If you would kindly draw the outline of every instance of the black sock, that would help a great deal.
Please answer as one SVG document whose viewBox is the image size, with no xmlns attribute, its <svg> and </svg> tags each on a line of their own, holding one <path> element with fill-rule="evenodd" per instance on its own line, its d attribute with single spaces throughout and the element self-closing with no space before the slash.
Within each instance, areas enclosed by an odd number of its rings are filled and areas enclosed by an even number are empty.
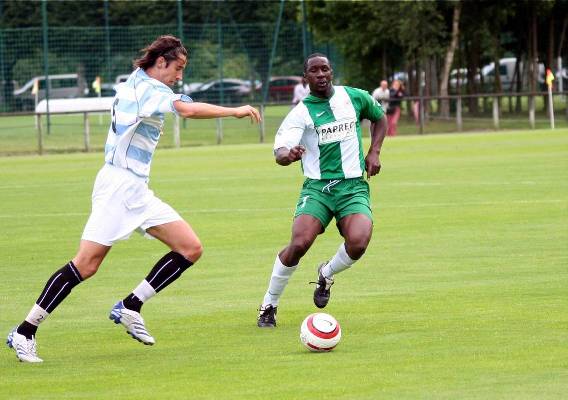
<svg viewBox="0 0 568 400">
<path fill-rule="evenodd" d="M 180 277 L 183 272 L 194 264 L 178 253 L 172 251 L 168 253 L 158 261 L 145 279 L 156 292 L 158 293 L 178 278 Z M 140 312 L 143 302 L 133 293 L 132 293 L 123 300 L 123 305 L 127 308 L 134 311 Z"/>
<path fill-rule="evenodd" d="M 193 264 L 192 262 L 188 260 L 180 254 L 172 251 L 168 253 L 158 261 L 151 271 L 145 279 L 152 286 L 156 292 L 159 292 L 181 276 L 181 274 Z"/>
<path fill-rule="evenodd" d="M 129 295 L 122 301 L 124 306 L 128 309 L 133 311 L 140 312 L 143 302 L 133 293 Z"/>
<path fill-rule="evenodd" d="M 43 291 L 36 302 L 36 304 L 45 310 L 50 313 L 64 300 L 74 287 L 81 283 L 82 279 L 78 271 L 71 260 L 69 263 L 54 273 L 47 282 Z"/>
<path fill-rule="evenodd" d="M 32 339 L 32 337 L 36 335 L 36 333 L 38 326 L 32 324 L 24 320 L 18 327 L 16 332 L 24 336 L 28 339 Z"/>
<path fill-rule="evenodd" d="M 70 262 L 56 272 L 50 277 L 36 303 L 40 307 L 44 309 L 47 313 L 51 313 L 67 296 L 75 286 L 79 284 L 82 280 L 81 276 L 71 260 Z M 17 333 L 24 335 L 27 339 L 31 339 L 37 332 L 38 326 L 24 320 L 17 328 Z"/>
</svg>

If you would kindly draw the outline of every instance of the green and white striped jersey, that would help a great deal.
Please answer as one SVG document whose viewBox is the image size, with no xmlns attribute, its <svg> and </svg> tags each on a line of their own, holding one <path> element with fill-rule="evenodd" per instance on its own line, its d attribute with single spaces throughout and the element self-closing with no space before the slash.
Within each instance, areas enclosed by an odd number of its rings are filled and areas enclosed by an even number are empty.
<svg viewBox="0 0 568 400">
<path fill-rule="evenodd" d="M 384 112 L 380 104 L 365 91 L 345 86 L 334 86 L 334 92 L 330 99 L 323 99 L 309 94 L 304 100 L 291 110 L 282 123 L 276 134 L 274 150 L 284 147 L 289 149 L 299 144 L 305 146 L 306 150 L 302 157 L 302 168 L 305 176 L 312 179 L 341 179 L 362 177 L 365 168 L 360 121 L 367 118 L 374 123 L 384 116 Z"/>
</svg>

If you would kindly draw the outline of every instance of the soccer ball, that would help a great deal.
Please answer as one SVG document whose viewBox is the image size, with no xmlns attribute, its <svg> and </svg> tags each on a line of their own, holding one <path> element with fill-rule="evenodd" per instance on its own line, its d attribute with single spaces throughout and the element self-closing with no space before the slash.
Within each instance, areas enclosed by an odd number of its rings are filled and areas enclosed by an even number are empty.
<svg viewBox="0 0 568 400">
<path fill-rule="evenodd" d="M 303 345 L 309 350 L 313 352 L 328 352 L 334 349 L 341 339 L 341 327 L 334 317 L 325 313 L 315 313 L 306 317 L 303 322 L 300 329 L 300 339 Z"/>
</svg>

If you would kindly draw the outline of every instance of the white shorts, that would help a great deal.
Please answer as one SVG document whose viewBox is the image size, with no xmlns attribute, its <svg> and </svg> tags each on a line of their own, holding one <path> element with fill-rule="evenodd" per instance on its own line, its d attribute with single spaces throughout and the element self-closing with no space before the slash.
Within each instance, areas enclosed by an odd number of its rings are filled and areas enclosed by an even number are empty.
<svg viewBox="0 0 568 400">
<path fill-rule="evenodd" d="M 183 219 L 173 208 L 156 197 L 153 191 L 149 189 L 145 179 L 137 176 L 125 169 L 105 164 L 96 177 L 92 195 L 92 211 L 83 232 L 82 239 L 92 241 L 107 246 L 112 246 L 116 241 L 128 239 L 133 231 L 137 230 L 149 238 L 153 237 L 145 232 L 147 228 Z"/>
</svg>

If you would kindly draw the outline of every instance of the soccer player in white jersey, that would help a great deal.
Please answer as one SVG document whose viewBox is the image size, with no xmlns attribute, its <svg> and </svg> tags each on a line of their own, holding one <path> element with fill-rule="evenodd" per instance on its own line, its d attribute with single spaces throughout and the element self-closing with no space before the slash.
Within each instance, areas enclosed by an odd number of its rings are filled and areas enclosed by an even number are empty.
<svg viewBox="0 0 568 400">
<path fill-rule="evenodd" d="M 174 93 L 170 87 L 180 80 L 187 61 L 187 51 L 179 39 L 173 36 L 161 36 L 143 50 L 143 56 L 134 62 L 136 69 L 124 83 L 117 85 L 115 98 L 112 108 L 112 120 L 105 148 L 105 163 L 97 175 L 92 196 L 92 212 L 85 227 L 78 251 L 74 258 L 50 277 L 35 304 L 23 322 L 8 334 L 7 345 L 14 349 L 18 358 L 26 362 L 42 362 L 37 353 L 35 336 L 38 327 L 79 283 L 95 274 L 111 247 L 119 240 L 127 239 L 135 229 L 149 237 L 157 238 L 172 250 L 158 261 L 144 280 L 127 296 L 115 304 L 110 313 L 110 319 L 117 324 L 122 324 L 131 336 L 146 345 L 153 345 L 155 341 L 146 328 L 140 313 L 143 303 L 170 284 L 199 259 L 202 253 L 201 242 L 190 226 L 172 207 L 158 199 L 148 187 L 151 160 L 161 135 L 166 113 L 175 113 L 186 118 L 249 117 L 257 123 L 261 120 L 257 110 L 249 105 L 233 108 L 194 102 L 187 96 Z"/>
<path fill-rule="evenodd" d="M 322 233 L 333 218 L 344 240 L 333 257 L 319 266 L 313 301 L 318 308 L 324 308 L 328 303 L 334 275 L 346 270 L 362 257 L 370 241 L 373 227 L 368 184 L 363 175 L 366 170 L 367 179 L 380 172 L 379 154 L 386 132 L 386 124 L 382 106 L 365 91 L 345 86 L 332 86 L 333 73 L 329 60 L 325 55 L 317 53 L 308 57 L 304 64 L 304 77 L 310 86 L 310 94 L 288 113 L 277 132 L 274 147 L 275 160 L 279 165 L 286 166 L 300 160 L 306 178 L 297 203 L 290 242 L 276 257 L 268 287 L 260 308 L 256 324 L 260 327 L 275 327 L 278 303 L 284 289 L 300 261 L 314 242 L 317 236 Z M 363 118 L 371 121 L 371 143 L 368 152 L 364 155 L 360 122 Z"/>
</svg>

